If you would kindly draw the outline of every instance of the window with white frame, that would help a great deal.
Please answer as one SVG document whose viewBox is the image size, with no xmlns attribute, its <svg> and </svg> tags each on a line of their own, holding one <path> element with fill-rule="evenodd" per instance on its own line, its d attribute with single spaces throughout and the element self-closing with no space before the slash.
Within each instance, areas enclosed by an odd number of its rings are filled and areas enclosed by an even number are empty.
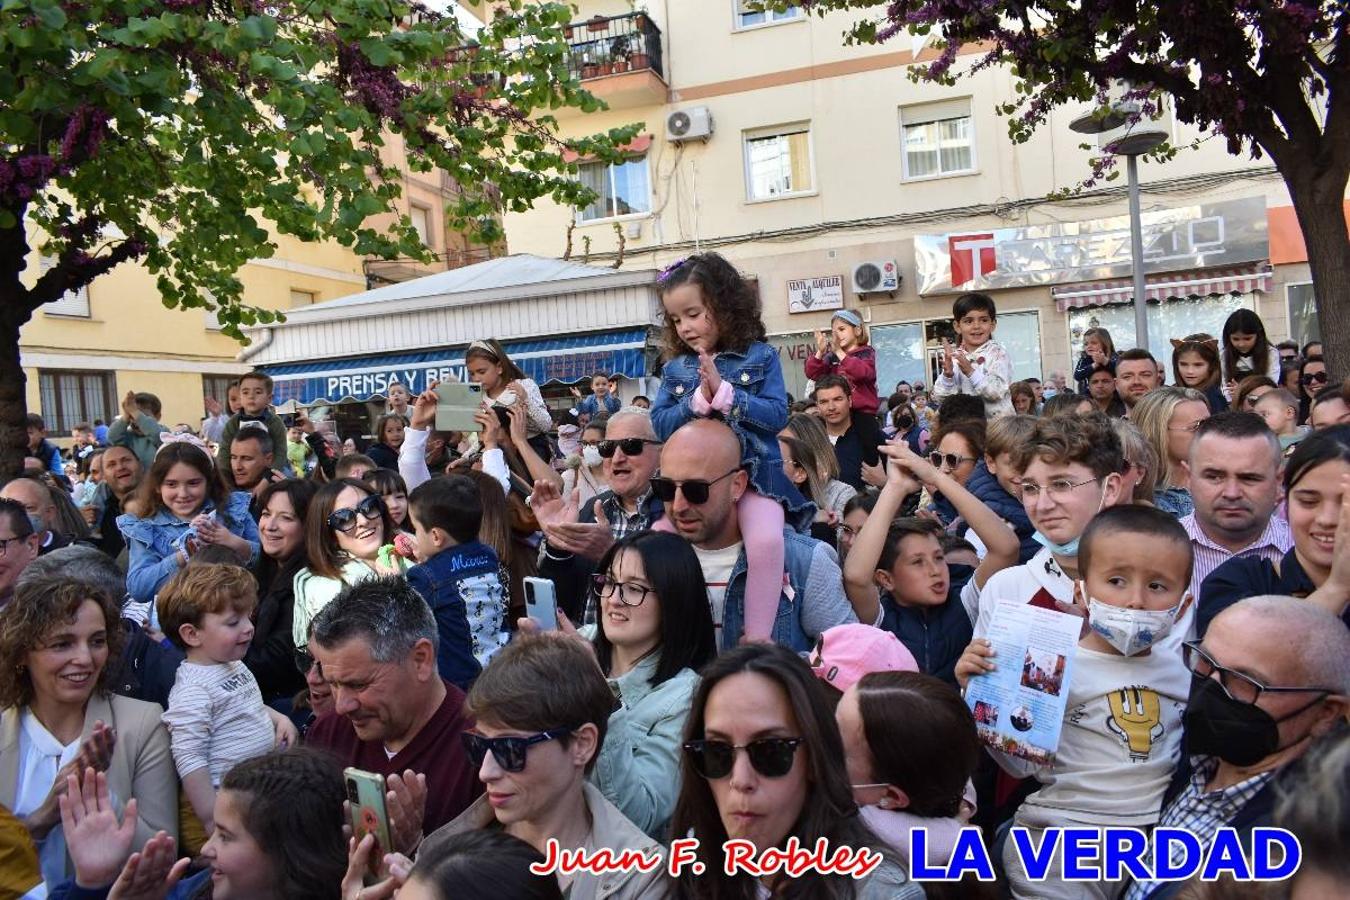
<svg viewBox="0 0 1350 900">
<path fill-rule="evenodd" d="M 88 288 L 84 286 L 74 291 L 68 291 L 58 300 L 47 303 L 42 308 L 46 315 L 55 316 L 87 318 L 91 317 Z M 44 274 L 58 264 L 56 258 L 44 255 L 40 257 L 39 264 L 40 274 Z"/>
<path fill-rule="evenodd" d="M 411 203 L 409 214 L 410 220 L 422 244 L 428 247 L 432 246 L 434 235 L 432 230 L 430 210 L 426 207 Z"/>
<path fill-rule="evenodd" d="M 644 154 L 616 164 L 598 162 L 582 163 L 579 168 L 582 183 L 596 194 L 592 203 L 579 212 L 578 221 L 587 222 L 616 217 L 649 213 L 651 209 L 651 190 L 647 159 Z"/>
<path fill-rule="evenodd" d="M 774 10 L 755 7 L 764 5 L 753 0 L 734 0 L 736 15 L 736 29 L 741 29 L 796 20 L 802 17 L 802 10 L 800 6 L 794 4 L 781 10 Z"/>
<path fill-rule="evenodd" d="M 745 133 L 745 160 L 748 200 L 762 200 L 811 192 L 814 188 L 811 155 L 810 126 L 806 123 Z"/>
<path fill-rule="evenodd" d="M 900 109 L 903 177 L 907 179 L 931 178 L 971 172 L 975 169 L 974 135 L 970 98 L 952 100 L 904 107 Z"/>
</svg>

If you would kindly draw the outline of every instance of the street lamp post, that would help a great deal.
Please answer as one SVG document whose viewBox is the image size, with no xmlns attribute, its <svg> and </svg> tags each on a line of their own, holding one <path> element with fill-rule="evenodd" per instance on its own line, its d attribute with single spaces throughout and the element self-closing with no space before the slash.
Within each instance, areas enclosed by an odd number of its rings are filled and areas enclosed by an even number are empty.
<svg viewBox="0 0 1350 900">
<path fill-rule="evenodd" d="M 1148 328 L 1139 178 L 1138 173 L 1138 156 L 1153 150 L 1167 139 L 1168 133 L 1157 121 L 1139 117 L 1140 105 L 1135 101 L 1113 101 L 1105 111 L 1095 111 L 1079 117 L 1070 123 L 1070 129 L 1082 134 L 1097 135 L 1099 150 L 1126 157 L 1129 213 L 1131 237 L 1131 255 L 1136 347 L 1148 349 Z M 1131 88 L 1126 84 L 1122 93 L 1127 93 Z"/>
</svg>

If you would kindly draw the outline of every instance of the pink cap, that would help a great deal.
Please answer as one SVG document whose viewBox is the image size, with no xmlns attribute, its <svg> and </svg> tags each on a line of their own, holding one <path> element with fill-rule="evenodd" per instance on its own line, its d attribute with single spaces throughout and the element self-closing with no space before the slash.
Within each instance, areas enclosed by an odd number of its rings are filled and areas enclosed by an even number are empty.
<svg viewBox="0 0 1350 900">
<path fill-rule="evenodd" d="M 857 683 L 864 675 L 875 672 L 892 671 L 919 672 L 919 667 L 913 655 L 893 633 L 864 624 L 846 624 L 833 627 L 824 631 L 810 658 L 812 669 L 818 678 L 842 692 Z"/>
</svg>

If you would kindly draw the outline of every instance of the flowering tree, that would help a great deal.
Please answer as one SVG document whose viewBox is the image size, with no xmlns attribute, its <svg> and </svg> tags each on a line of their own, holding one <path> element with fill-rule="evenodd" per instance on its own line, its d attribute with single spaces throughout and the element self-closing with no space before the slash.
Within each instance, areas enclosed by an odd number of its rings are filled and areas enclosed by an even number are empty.
<svg viewBox="0 0 1350 900">
<path fill-rule="evenodd" d="M 236 271 L 252 258 L 272 256 L 274 232 L 308 241 L 336 240 L 362 255 L 428 257 L 406 216 L 384 233 L 366 224 L 373 215 L 393 211 L 401 178 L 379 155 L 387 135 L 398 136 L 414 171 L 445 170 L 461 188 L 448 212 L 450 225 L 488 242 L 499 238 L 499 213 L 524 210 L 542 196 L 573 207 L 590 201 L 563 152 L 612 161 L 637 126 L 561 144 L 548 109 L 601 106 L 569 76 L 563 28 L 572 14 L 565 4 L 498 0 L 492 23 L 470 38 L 456 21 L 406 0 L 4 0 L 0 5 L 0 297 L 0 470 L 15 471 L 22 464 L 25 404 L 18 344 L 20 328 L 37 309 L 128 260 L 139 260 L 154 274 L 165 305 L 172 307 L 216 307 L 224 332 L 242 340 L 240 325 L 273 321 L 276 313 L 243 305 Z M 29 287 L 20 280 L 34 248 L 55 262 Z"/>
<path fill-rule="evenodd" d="M 1350 169 L 1350 5 L 1341 0 L 1187 0 L 1183 2 L 1120 0 L 804 0 L 817 11 L 882 9 L 880 17 L 863 19 L 850 30 L 851 41 L 882 42 L 902 33 L 940 31 L 939 56 L 919 72 L 926 79 L 950 83 L 956 78 L 958 51 L 974 49 L 970 72 L 994 65 L 1008 66 L 1019 80 L 1019 101 L 1006 105 L 1012 139 L 1023 142 L 1057 105 L 1104 102 L 1115 79 L 1133 84 L 1141 99 L 1170 96 L 1179 120 L 1224 136 L 1230 152 L 1270 157 L 1287 185 L 1306 242 L 1328 362 L 1336 375 L 1350 375 L 1350 246 L 1343 206 Z"/>
</svg>

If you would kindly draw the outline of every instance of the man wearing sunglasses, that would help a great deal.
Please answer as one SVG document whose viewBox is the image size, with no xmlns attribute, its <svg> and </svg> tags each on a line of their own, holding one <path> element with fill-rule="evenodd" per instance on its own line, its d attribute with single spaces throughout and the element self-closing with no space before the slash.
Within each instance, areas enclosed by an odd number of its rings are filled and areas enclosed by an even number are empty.
<svg viewBox="0 0 1350 900">
<path fill-rule="evenodd" d="M 453 819 L 467 808 L 481 790 L 463 747 L 462 736 L 473 724 L 464 708 L 464 692 L 441 678 L 437 669 L 438 631 L 433 612 L 403 577 L 370 579 L 346 588 L 314 617 L 310 625 L 307 649 L 332 693 L 334 711 L 318 718 L 307 732 L 307 743 L 332 752 L 342 764 L 386 776 L 394 849 L 409 855 L 423 835 Z"/>
<path fill-rule="evenodd" d="M 650 527 L 664 516 L 664 505 L 653 495 L 650 480 L 656 471 L 661 448 L 648 413 L 632 408 L 620 411 L 609 419 L 599 449 L 608 490 L 601 493 L 592 502 L 579 509 L 571 497 L 563 497 L 553 483 L 536 482 L 531 504 L 547 539 L 540 565 L 540 576 L 554 581 L 560 606 L 574 622 L 583 617 L 590 579 L 600 558 L 616 540 Z"/>
<path fill-rule="evenodd" d="M 1248 846 L 1252 828 L 1270 825 L 1281 774 L 1302 756 L 1318 737 L 1342 726 L 1350 706 L 1350 633 L 1338 618 L 1315 604 L 1293 598 L 1268 596 L 1245 599 L 1218 614 L 1200 641 L 1185 643 L 1183 657 L 1193 676 L 1189 699 L 1183 718 L 1185 752 L 1167 793 L 1159 827 L 1184 828 L 1199 837 L 1206 856 L 1218 827 L 1233 827 Z M 1156 900 L 1176 896 L 1186 882 L 1134 882 L 1124 895 L 1124 900 Z M 1173 844 L 1173 855 L 1184 852 Z M 1151 847 L 1143 858 L 1152 858 Z"/>
<path fill-rule="evenodd" d="M 677 430 L 661 450 L 660 476 L 652 479 L 653 490 L 664 503 L 677 533 L 693 545 L 705 577 L 719 646 L 726 650 L 736 646 L 743 635 L 746 556 L 735 505 L 748 486 L 748 475 L 741 467 L 740 441 L 727 424 L 711 419 L 696 419 Z M 836 625 L 859 621 L 844 592 L 842 577 L 835 554 L 827 545 L 789 529 L 784 530 L 785 568 L 779 614 L 774 625 L 773 640 L 798 652 L 810 651 L 821 632 Z M 874 608 L 867 624 L 876 624 L 879 619 Z"/>
</svg>

